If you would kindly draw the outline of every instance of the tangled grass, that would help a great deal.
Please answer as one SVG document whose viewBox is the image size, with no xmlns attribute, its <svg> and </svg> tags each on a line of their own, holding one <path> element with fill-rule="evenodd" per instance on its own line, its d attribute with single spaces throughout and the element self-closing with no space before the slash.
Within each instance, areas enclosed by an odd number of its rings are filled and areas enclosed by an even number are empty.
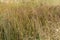
<svg viewBox="0 0 60 40">
<path fill-rule="evenodd" d="M 0 40 L 60 40 L 60 30 L 59 32 L 60 28 L 59 30 L 60 26 L 60 6 L 54 6 L 42 5 L 34 7 L 30 5 L 26 6 L 28 5 L 17 6 L 19 7 L 13 6 L 15 7 L 11 6 L 13 7 L 5 5 L 3 6 L 4 5 L 0 5 Z"/>
</svg>

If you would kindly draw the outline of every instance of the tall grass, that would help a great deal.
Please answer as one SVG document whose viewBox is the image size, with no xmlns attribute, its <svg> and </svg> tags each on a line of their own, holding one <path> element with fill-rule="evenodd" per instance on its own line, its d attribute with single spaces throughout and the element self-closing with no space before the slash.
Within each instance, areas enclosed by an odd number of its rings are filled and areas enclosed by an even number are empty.
<svg viewBox="0 0 60 40">
<path fill-rule="evenodd" d="M 0 40 L 60 40 L 60 33 L 59 35 L 60 31 L 59 32 L 60 28 L 59 30 L 60 26 L 60 18 L 59 20 L 60 16 L 60 11 L 59 13 L 60 9 L 60 6 L 52 6 L 44 5 L 40 4 L 42 5 L 36 6 L 35 7 L 30 5 L 26 6 L 28 5 L 22 5 L 17 7 L 15 6 L 11 6 L 13 7 L 5 5 L 3 6 L 4 5 L 0 6 Z M 58 31 L 55 30 L 58 29 Z"/>
</svg>

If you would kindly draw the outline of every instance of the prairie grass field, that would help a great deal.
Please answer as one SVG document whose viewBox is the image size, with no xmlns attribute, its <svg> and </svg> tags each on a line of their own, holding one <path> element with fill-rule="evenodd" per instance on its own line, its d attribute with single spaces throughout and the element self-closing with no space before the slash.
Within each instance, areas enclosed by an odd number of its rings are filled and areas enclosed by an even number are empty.
<svg viewBox="0 0 60 40">
<path fill-rule="evenodd" d="M 6 4 L 2 3 L 2 5 L 0 2 L 0 40 L 60 40 L 60 6 L 59 5 L 55 6 L 51 6 L 46 4 L 37 4 L 39 5 L 32 3 L 29 4 L 29 3 L 24 4 L 26 3 L 22 4 L 17 4 L 19 5 L 15 4 L 17 5 L 13 4 L 12 5 L 10 4 Z"/>
</svg>

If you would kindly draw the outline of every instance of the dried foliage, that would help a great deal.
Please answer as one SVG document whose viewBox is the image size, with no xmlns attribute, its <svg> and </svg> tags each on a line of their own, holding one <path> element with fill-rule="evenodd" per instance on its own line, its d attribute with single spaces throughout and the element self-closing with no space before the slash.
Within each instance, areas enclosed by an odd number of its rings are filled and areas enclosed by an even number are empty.
<svg viewBox="0 0 60 40">
<path fill-rule="evenodd" d="M 4 5 L 0 4 L 0 40 L 60 40 L 60 6 L 54 6 L 42 5 L 42 4 L 38 6 L 26 5 L 16 6 L 12 6 Z"/>
</svg>

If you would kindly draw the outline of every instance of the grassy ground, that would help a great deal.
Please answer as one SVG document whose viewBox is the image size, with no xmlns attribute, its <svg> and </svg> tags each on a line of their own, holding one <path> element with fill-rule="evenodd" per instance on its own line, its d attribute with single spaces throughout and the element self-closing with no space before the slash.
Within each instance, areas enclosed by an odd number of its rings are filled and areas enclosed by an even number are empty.
<svg viewBox="0 0 60 40">
<path fill-rule="evenodd" d="M 27 5 L 24 4 L 20 6 L 12 5 L 4 4 L 0 4 L 0 40 L 60 40 L 60 6 L 49 6 L 44 4 L 43 6 L 43 4 L 39 5 L 25 4 Z"/>
</svg>

